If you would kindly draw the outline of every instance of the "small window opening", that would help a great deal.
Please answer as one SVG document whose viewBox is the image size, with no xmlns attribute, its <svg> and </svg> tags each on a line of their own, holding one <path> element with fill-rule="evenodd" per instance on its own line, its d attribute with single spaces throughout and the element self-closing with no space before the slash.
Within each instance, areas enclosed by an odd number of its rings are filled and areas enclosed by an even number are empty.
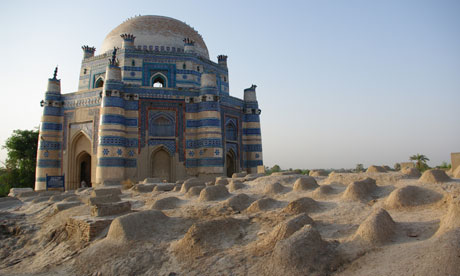
<svg viewBox="0 0 460 276">
<path fill-rule="evenodd" d="M 95 84 L 95 88 L 103 87 L 104 83 L 104 80 L 102 78 L 98 78 Z"/>
<path fill-rule="evenodd" d="M 201 67 L 197 66 L 197 71 L 200 72 L 200 68 Z"/>
<path fill-rule="evenodd" d="M 131 66 L 132 65 L 134 68 L 135 64 L 135 60 L 132 60 Z"/>
<path fill-rule="evenodd" d="M 83 70 L 83 74 L 86 74 L 87 73 L 87 69 L 86 68 Z"/>
<path fill-rule="evenodd" d="M 182 67 L 184 68 L 182 69 L 186 69 L 186 64 L 184 63 Z"/>
<path fill-rule="evenodd" d="M 165 86 L 165 82 L 164 81 L 161 77 L 157 77 L 153 82 L 153 87 L 158 88 L 166 87 Z"/>
</svg>

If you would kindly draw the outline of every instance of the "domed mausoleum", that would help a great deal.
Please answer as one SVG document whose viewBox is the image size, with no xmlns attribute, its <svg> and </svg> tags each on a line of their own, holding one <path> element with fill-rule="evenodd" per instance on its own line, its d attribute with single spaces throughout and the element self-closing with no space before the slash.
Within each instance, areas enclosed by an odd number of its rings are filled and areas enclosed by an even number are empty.
<svg viewBox="0 0 460 276">
<path fill-rule="evenodd" d="M 227 56 L 219 54 L 217 62 L 210 60 L 207 47 L 201 35 L 191 27 L 176 19 L 160 16 L 139 16 L 127 20 L 110 32 L 106 37 L 97 56 L 95 47 L 83 46 L 83 57 L 80 74 L 78 91 L 61 95 L 60 81 L 55 74 L 48 82 L 48 87 L 42 105 L 44 109 L 40 127 L 39 147 L 37 157 L 36 190 L 47 188 L 47 176 L 64 176 L 66 189 L 76 189 L 82 185 L 93 186 L 115 183 L 130 179 L 135 182 L 151 177 L 171 182 L 193 176 L 207 179 L 212 177 L 225 175 L 230 176 L 235 172 L 246 171 L 250 173 L 256 172 L 258 166 L 263 166 L 260 124 L 260 114 L 254 85 L 244 91 L 244 100 L 230 96 Z"/>
</svg>

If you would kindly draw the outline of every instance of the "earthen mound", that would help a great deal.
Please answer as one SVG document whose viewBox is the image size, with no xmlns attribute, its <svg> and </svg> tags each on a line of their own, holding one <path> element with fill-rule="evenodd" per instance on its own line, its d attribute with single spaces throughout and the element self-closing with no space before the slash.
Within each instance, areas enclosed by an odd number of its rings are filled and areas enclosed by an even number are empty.
<svg viewBox="0 0 460 276">
<path fill-rule="evenodd" d="M 50 196 L 40 196 L 42 195 L 39 196 L 34 198 L 34 199 L 30 202 L 35 204 L 36 203 L 44 202 L 49 200 Z"/>
<path fill-rule="evenodd" d="M 368 200 L 372 197 L 372 193 L 377 190 L 377 186 L 375 180 L 371 178 L 366 178 L 366 179 L 359 181 L 355 181 L 350 184 L 346 189 L 342 197 L 346 200 L 353 200 L 364 201 Z"/>
<path fill-rule="evenodd" d="M 237 180 L 232 180 L 229 185 L 228 188 L 230 192 L 244 188 L 245 186 L 241 181 Z"/>
<path fill-rule="evenodd" d="M 422 175 L 419 180 L 419 182 L 434 183 L 440 183 L 447 182 L 451 180 L 449 176 L 448 177 L 444 170 L 436 169 L 431 169 L 426 171 L 422 174 Z"/>
<path fill-rule="evenodd" d="M 169 183 L 162 184 L 164 183 L 160 184 L 159 184 L 152 190 L 155 191 L 171 191 L 175 188 L 175 184 Z"/>
<path fill-rule="evenodd" d="M 79 202 L 80 200 L 81 199 L 77 196 L 73 195 L 71 196 L 70 196 L 66 198 L 63 199 L 62 202 Z"/>
<path fill-rule="evenodd" d="M 279 194 L 284 192 L 285 191 L 285 187 L 278 182 L 274 182 L 276 183 L 270 183 L 265 186 L 264 193 L 267 194 Z"/>
<path fill-rule="evenodd" d="M 19 195 L 20 193 L 27 192 L 34 192 L 32 188 L 11 188 L 8 195 L 10 197 L 15 197 Z"/>
<path fill-rule="evenodd" d="M 63 201 L 65 199 L 70 197 L 74 197 L 74 195 L 70 194 L 57 194 L 55 195 L 54 195 L 49 198 L 49 202 L 56 202 Z"/>
<path fill-rule="evenodd" d="M 387 171 L 384 167 L 380 166 L 372 165 L 371 167 L 370 165 L 366 171 L 368 173 L 386 173 Z"/>
<path fill-rule="evenodd" d="M 359 227 L 354 236 L 354 240 L 358 240 L 374 245 L 381 245 L 389 242 L 395 233 L 396 224 L 386 210 L 380 208 L 374 211 Z"/>
<path fill-rule="evenodd" d="M 276 243 L 289 237 L 294 233 L 300 229 L 305 225 L 309 224 L 313 225 L 314 221 L 308 215 L 304 214 L 300 214 L 292 218 L 287 221 L 280 223 L 267 235 L 259 241 L 258 241 L 254 247 L 255 254 L 260 255 L 264 254 L 265 252 L 270 251 L 275 247 Z"/>
<path fill-rule="evenodd" d="M 460 231 L 458 229 L 440 233 L 435 237 L 431 245 L 427 246 L 419 261 L 417 261 L 423 265 L 420 265 L 420 271 L 417 275 L 427 276 L 436 275 L 459 275 L 460 267 L 459 257 L 460 255 L 460 248 L 459 244 L 460 240 Z M 456 227 L 459 227 L 458 223 Z"/>
<path fill-rule="evenodd" d="M 316 211 L 319 207 L 318 202 L 308 197 L 304 197 L 300 198 L 290 202 L 284 209 L 285 212 L 290 214 L 294 214 L 309 213 Z"/>
<path fill-rule="evenodd" d="M 263 198 L 258 200 L 257 200 L 250 205 L 247 209 L 248 212 L 256 212 L 265 211 L 273 208 L 277 206 L 279 202 L 271 198 Z"/>
<path fill-rule="evenodd" d="M 162 183 L 161 179 L 159 178 L 145 178 L 143 182 L 141 183 L 144 184 L 149 184 L 158 183 Z"/>
<path fill-rule="evenodd" d="M 185 193 L 188 192 L 191 187 L 200 186 L 205 186 L 205 182 L 196 178 L 191 178 L 184 181 L 184 183 L 182 185 L 181 192 Z"/>
<path fill-rule="evenodd" d="M 295 181 L 293 188 L 294 191 L 303 191 L 315 189 L 319 186 L 314 178 L 310 176 L 303 176 Z"/>
<path fill-rule="evenodd" d="M 96 197 L 112 195 L 120 195 L 122 194 L 120 189 L 118 188 L 99 188 L 91 191 L 91 195 L 92 197 Z"/>
<path fill-rule="evenodd" d="M 264 176 L 266 175 L 261 173 L 257 173 L 255 174 L 249 174 L 244 177 L 244 181 L 252 181 L 260 177 Z"/>
<path fill-rule="evenodd" d="M 239 194 L 234 196 L 233 196 L 225 201 L 223 202 L 223 206 L 231 208 L 234 211 L 240 212 L 248 208 L 253 201 L 254 201 L 252 198 L 245 194 Z"/>
<path fill-rule="evenodd" d="M 218 250 L 231 247 L 241 239 L 244 233 L 243 227 L 244 223 L 243 221 L 232 218 L 219 219 L 211 220 L 194 224 L 190 227 L 183 238 L 171 245 L 172 250 L 179 259 L 193 261 L 197 258 L 211 254 Z"/>
<path fill-rule="evenodd" d="M 330 175 L 325 171 L 323 170 L 312 170 L 309 172 L 309 176 L 316 177 L 322 177 Z"/>
<path fill-rule="evenodd" d="M 229 179 L 228 181 L 227 177 L 217 177 L 215 181 L 215 185 L 228 185 L 229 183 Z"/>
<path fill-rule="evenodd" d="M 115 241 L 127 241 L 144 240 L 154 238 L 156 233 L 163 231 L 166 231 L 164 224 L 168 219 L 168 217 L 158 210 L 148 210 L 146 211 L 132 213 L 116 218 L 111 224 L 107 235 L 107 239 Z"/>
<path fill-rule="evenodd" d="M 199 201 L 211 201 L 221 199 L 226 197 L 230 194 L 229 193 L 226 187 L 222 185 L 218 185 L 214 186 L 210 186 L 203 189 L 200 193 Z"/>
<path fill-rule="evenodd" d="M 151 207 L 152 209 L 163 210 L 169 209 L 173 209 L 177 207 L 181 200 L 176 197 L 167 197 L 165 198 L 159 199 L 154 202 Z"/>
<path fill-rule="evenodd" d="M 458 230 L 460 227 L 460 200 L 458 197 L 454 198 L 453 197 L 448 201 L 450 201 L 447 213 L 441 218 L 440 226 L 437 232 L 436 233 L 437 235 L 445 233 L 451 230 Z"/>
<path fill-rule="evenodd" d="M 423 188 L 416 186 L 404 186 L 406 187 L 399 188 L 393 191 L 388 197 L 385 202 L 385 206 L 388 208 L 392 208 L 396 209 L 401 208 L 410 207 L 427 204 L 430 204 L 440 200 L 442 196 L 434 191 Z"/>
<path fill-rule="evenodd" d="M 195 196 L 199 196 L 201 192 L 205 187 L 206 186 L 193 186 L 195 187 L 191 187 L 188 191 L 185 196 L 188 198 L 195 197 Z"/>
<path fill-rule="evenodd" d="M 402 169 L 401 172 L 405 175 L 412 178 L 419 178 L 421 175 L 420 171 L 418 170 L 419 169 L 406 167 Z"/>
<path fill-rule="evenodd" d="M 313 197 L 322 198 L 326 197 L 335 193 L 335 189 L 330 185 L 320 185 L 319 188 L 314 191 L 312 195 Z"/>
<path fill-rule="evenodd" d="M 232 174 L 232 178 L 239 178 L 244 177 L 248 174 L 245 172 L 242 172 L 238 173 L 234 173 Z"/>
<path fill-rule="evenodd" d="M 287 238 L 278 242 L 275 247 L 269 261 L 266 265 L 266 272 L 270 275 L 312 275 L 316 276 L 323 275 L 327 275 L 338 266 L 340 261 L 335 252 L 336 245 L 328 243 L 322 239 L 318 231 L 310 225 L 305 225 L 299 230 Z"/>
</svg>

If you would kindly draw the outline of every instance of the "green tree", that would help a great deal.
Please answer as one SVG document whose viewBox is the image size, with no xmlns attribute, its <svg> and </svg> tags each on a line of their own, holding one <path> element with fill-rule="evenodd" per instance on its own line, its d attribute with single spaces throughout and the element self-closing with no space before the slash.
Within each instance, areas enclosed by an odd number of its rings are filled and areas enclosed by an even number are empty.
<svg viewBox="0 0 460 276">
<path fill-rule="evenodd" d="M 7 151 L 7 158 L 5 163 L 5 167 L 0 169 L 0 190 L 3 195 L 8 192 L 11 187 L 34 187 L 35 179 L 36 158 L 38 139 L 38 130 L 15 130 L 11 136 L 6 141 L 5 145 L 3 146 Z"/>
<path fill-rule="evenodd" d="M 361 172 L 365 170 L 364 169 L 363 164 L 357 164 L 355 168 L 356 173 L 357 172 Z"/>
<path fill-rule="evenodd" d="M 277 165 L 275 165 L 269 170 L 273 173 L 274 172 L 280 172 L 281 170 L 280 166 L 276 164 Z"/>
<path fill-rule="evenodd" d="M 401 170 L 401 164 L 399 163 L 395 163 L 394 165 L 394 169 L 397 171 Z"/>
<path fill-rule="evenodd" d="M 451 164 L 446 162 L 447 161 L 443 161 L 441 165 L 437 166 L 436 167 L 436 168 L 443 169 L 451 169 Z"/>
<path fill-rule="evenodd" d="M 428 169 L 429 167 L 426 162 L 430 160 L 424 155 L 420 154 L 415 154 L 417 155 L 410 156 L 409 160 L 410 159 L 412 161 L 416 161 L 416 167 L 419 171 L 423 171 Z"/>
</svg>

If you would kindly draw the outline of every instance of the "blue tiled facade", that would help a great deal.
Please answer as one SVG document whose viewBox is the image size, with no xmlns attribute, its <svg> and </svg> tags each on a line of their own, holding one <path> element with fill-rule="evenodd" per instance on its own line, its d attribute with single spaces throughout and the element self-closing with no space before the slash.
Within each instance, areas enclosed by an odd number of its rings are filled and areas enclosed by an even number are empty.
<svg viewBox="0 0 460 276">
<path fill-rule="evenodd" d="M 111 59 L 111 53 L 107 52 L 95 56 L 94 51 L 87 47 L 84 53 L 77 92 L 61 95 L 60 90 L 46 91 L 41 129 L 42 137 L 51 137 L 40 142 L 37 168 L 42 168 L 36 178 L 37 183 L 43 182 L 45 170 L 57 174 L 76 175 L 71 170 L 76 163 L 75 159 L 80 153 L 74 145 L 79 133 L 83 133 L 89 140 L 90 148 L 84 150 L 93 157 L 96 174 L 95 182 L 120 174 L 119 178 L 137 180 L 153 176 L 153 156 L 161 149 L 168 153 L 172 166 L 170 181 L 203 174 L 221 175 L 227 172 L 227 157 L 234 158 L 234 171 L 257 172 L 257 166 L 263 165 L 259 107 L 255 95 L 255 86 L 245 90 L 245 100 L 230 96 L 226 56 L 220 56 L 217 63 L 190 50 L 194 43 L 175 48 L 161 45 L 136 45 L 135 33 L 117 50 L 115 59 Z M 153 87 L 154 80 L 159 80 L 162 87 Z"/>
</svg>

